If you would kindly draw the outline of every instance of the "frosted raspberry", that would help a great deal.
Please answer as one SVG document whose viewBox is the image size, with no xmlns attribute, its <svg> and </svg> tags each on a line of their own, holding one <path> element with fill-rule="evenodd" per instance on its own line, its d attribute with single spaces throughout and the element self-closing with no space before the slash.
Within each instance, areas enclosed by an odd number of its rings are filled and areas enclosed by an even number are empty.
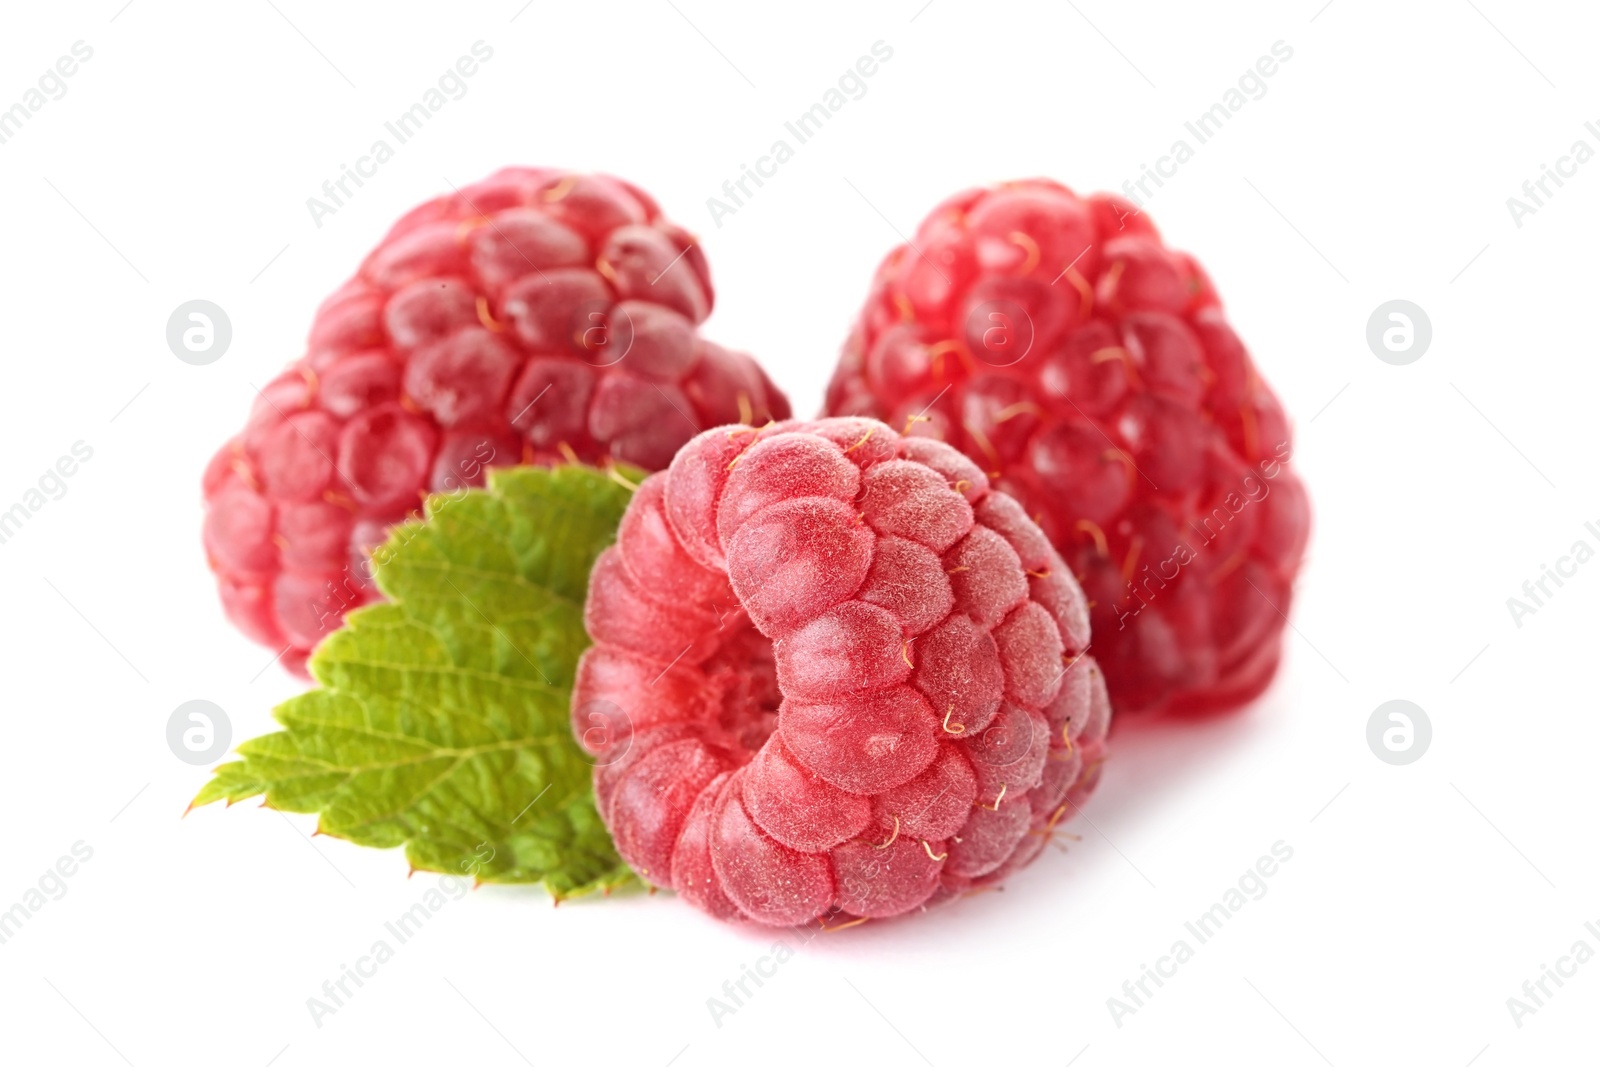
<svg viewBox="0 0 1600 1067">
<path fill-rule="evenodd" d="M 999 880 L 1036 856 L 1055 825 L 1082 801 L 1097 779 L 1111 713 L 1102 676 L 1087 650 L 1090 630 L 1084 596 L 1041 531 L 963 455 L 941 442 L 902 436 L 876 420 L 835 418 L 711 429 L 685 444 L 667 470 L 646 478 L 593 573 L 584 618 L 595 643 L 580 660 L 573 700 L 575 733 L 595 759 L 595 799 L 622 856 L 640 875 L 717 917 L 788 926 L 816 919 L 888 918 Z"/>
<path fill-rule="evenodd" d="M 489 465 L 622 460 L 654 471 L 665 466 L 683 443 L 706 426 L 788 417 L 788 403 L 751 359 L 700 338 L 696 327 L 711 310 L 713 296 L 704 256 L 692 237 L 663 218 L 651 198 L 619 179 L 546 169 L 512 168 L 414 209 L 399 221 L 351 279 L 319 308 L 304 356 L 261 390 L 244 431 L 221 449 L 206 471 L 204 543 L 229 617 L 251 638 L 285 652 L 283 661 L 302 674 L 309 651 L 350 609 L 374 597 L 367 555 L 392 524 L 414 513 L 426 495 L 480 484 Z"/>
<path fill-rule="evenodd" d="M 1213 285 L 1192 257 L 1167 249 L 1147 217 L 1114 195 L 1082 198 L 1052 181 L 1031 180 L 960 194 L 934 209 L 912 243 L 892 251 L 881 266 L 828 389 L 827 414 L 871 416 L 958 447 L 1044 529 L 1081 584 L 1092 608 L 1096 650 L 1118 711 L 1200 712 L 1240 705 L 1263 691 L 1275 673 L 1292 585 L 1309 533 L 1309 502 L 1300 481 L 1287 468 L 1291 438 L 1285 414 L 1226 321 Z M 1002 609 L 1015 591 L 977 569 L 955 583 L 958 601 L 983 612 Z M 1016 518 L 990 516 L 989 526 L 1021 528 Z"/>
</svg>

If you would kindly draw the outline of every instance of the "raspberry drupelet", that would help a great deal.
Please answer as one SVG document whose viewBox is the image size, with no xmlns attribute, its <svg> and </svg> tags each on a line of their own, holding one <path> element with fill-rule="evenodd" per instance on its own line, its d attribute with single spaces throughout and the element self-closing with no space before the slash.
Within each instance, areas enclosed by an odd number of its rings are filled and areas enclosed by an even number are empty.
<svg viewBox="0 0 1600 1067">
<path fill-rule="evenodd" d="M 1036 524 L 973 463 L 948 445 L 857 417 L 711 429 L 686 444 L 668 469 L 645 480 L 593 572 L 584 619 L 595 643 L 580 660 L 573 701 L 575 733 L 595 759 L 595 799 L 622 856 L 642 877 L 720 918 L 779 925 L 892 917 L 1000 880 L 1032 859 L 1097 782 L 1111 710 L 1100 672 L 1089 654 L 1089 615 L 1080 589 Z"/>
<path fill-rule="evenodd" d="M 305 355 L 260 390 L 244 430 L 217 453 L 204 475 L 204 543 L 229 620 L 302 674 L 308 653 L 350 609 L 375 597 L 366 553 L 384 540 L 390 526 L 417 511 L 425 495 L 480 484 L 487 466 L 621 460 L 653 471 L 665 466 L 683 443 L 708 426 L 788 417 L 788 404 L 751 358 L 703 339 L 696 328 L 712 309 L 713 292 L 704 255 L 691 236 L 665 219 L 650 196 L 617 178 L 540 168 L 510 168 L 408 212 L 315 316 Z"/>
<path fill-rule="evenodd" d="M 1260 694 L 1276 671 L 1292 587 L 1309 533 L 1306 491 L 1288 467 L 1291 431 L 1283 410 L 1227 322 L 1210 280 L 1192 257 L 1166 247 L 1147 216 L 1115 196 L 1080 197 L 1053 181 L 1032 180 L 965 192 L 943 203 L 922 223 L 913 242 L 892 251 L 881 266 L 828 389 L 827 414 L 879 417 L 959 447 L 1040 524 L 1078 578 L 1091 602 L 1097 655 L 1119 714 L 1165 710 L 1196 713 L 1238 706 Z"/>
</svg>

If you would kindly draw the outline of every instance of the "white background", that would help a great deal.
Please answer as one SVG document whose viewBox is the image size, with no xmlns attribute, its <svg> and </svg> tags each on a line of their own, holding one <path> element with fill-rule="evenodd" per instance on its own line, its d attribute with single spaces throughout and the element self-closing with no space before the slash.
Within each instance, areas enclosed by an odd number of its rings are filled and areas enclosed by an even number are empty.
<svg viewBox="0 0 1600 1067">
<path fill-rule="evenodd" d="M 1516 227 L 1505 202 L 1600 119 L 1594 12 L 1579 5 L 1321 0 L 1226 5 L 924 1 L 770 6 L 712 2 L 419 4 L 103 0 L 13 7 L 0 40 L 0 106 L 9 106 L 78 39 L 95 55 L 0 152 L 5 341 L 0 510 L 81 439 L 95 455 L 0 553 L 5 670 L 0 762 L 0 909 L 11 906 L 80 839 L 94 855 L 0 952 L 0 1056 L 11 1062 L 182 1064 L 480 1063 L 1297 1064 L 1593 1062 L 1600 961 L 1588 963 L 1518 1028 L 1505 1003 L 1600 921 L 1594 774 L 1600 739 L 1593 672 L 1600 562 L 1588 564 L 1519 629 L 1505 603 L 1600 519 L 1595 467 L 1597 160 Z M 399 855 L 309 836 L 315 821 L 245 806 L 180 815 L 209 772 L 173 758 L 163 728 L 178 703 L 204 697 L 227 709 L 237 742 L 270 729 L 269 709 L 298 687 L 223 621 L 199 545 L 199 472 L 265 381 L 298 353 L 313 311 L 405 208 L 513 162 L 611 171 L 640 183 L 704 240 L 719 290 L 710 336 L 757 353 L 802 414 L 812 412 L 875 263 L 942 197 L 967 185 L 1043 173 L 1087 192 L 1135 178 L 1279 39 L 1294 57 L 1147 205 L 1169 240 L 1203 258 L 1241 334 L 1297 422 L 1297 461 L 1314 499 L 1315 530 L 1282 672 L 1269 693 L 1239 715 L 1203 724 L 1124 725 L 1079 835 L 1007 884 L 936 914 L 814 938 L 719 1029 L 705 1003 L 773 940 L 713 922 L 665 894 L 552 907 L 540 890 L 487 887 L 449 905 L 319 1029 L 305 1003 L 432 885 Z M 319 230 L 304 203 L 481 38 L 495 53 L 455 100 Z M 854 100 L 719 229 L 704 204 L 881 39 L 895 52 Z M 1119 1028 L 1106 1005 L 1280 839 L 1294 854 L 1222 931 Z M 1363 339 L 1369 313 L 1393 297 L 1416 301 L 1433 320 L 1432 348 L 1409 367 L 1380 363 Z M 171 309 L 198 296 L 227 309 L 233 347 L 211 367 L 180 364 L 163 339 Z M 1367 717 L 1391 698 L 1415 700 L 1433 721 L 1433 746 L 1412 766 L 1386 766 L 1366 746 Z"/>
</svg>

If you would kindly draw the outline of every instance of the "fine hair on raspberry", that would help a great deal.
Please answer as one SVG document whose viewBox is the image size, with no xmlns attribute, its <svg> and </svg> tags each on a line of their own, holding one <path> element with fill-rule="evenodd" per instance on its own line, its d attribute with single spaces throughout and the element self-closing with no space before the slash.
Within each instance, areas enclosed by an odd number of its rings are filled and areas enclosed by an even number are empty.
<svg viewBox="0 0 1600 1067">
<path fill-rule="evenodd" d="M 218 452 L 204 474 L 204 543 L 228 617 L 251 638 L 279 650 L 289 668 L 302 671 L 309 652 L 351 609 L 376 597 L 367 556 L 396 522 L 416 513 L 426 495 L 479 485 L 491 465 L 623 462 L 654 471 L 665 466 L 684 442 L 708 426 L 788 417 L 788 403 L 752 359 L 701 338 L 697 328 L 712 309 L 713 293 L 705 257 L 692 236 L 668 221 L 648 194 L 621 179 L 546 168 L 509 168 L 409 211 L 317 312 L 303 356 L 260 390 L 244 429 Z"/>
<path fill-rule="evenodd" d="M 593 758 L 596 802 L 622 856 L 643 878 L 719 918 L 775 925 L 890 918 L 999 881 L 1034 858 L 1097 782 L 1111 712 L 1102 677 L 1090 654 L 1089 612 L 1080 588 L 1036 523 L 975 464 L 952 447 L 859 417 L 708 429 L 685 445 L 668 468 L 644 480 L 592 575 L 584 619 L 594 643 L 580 661 L 573 699 L 574 732 Z"/>
</svg>

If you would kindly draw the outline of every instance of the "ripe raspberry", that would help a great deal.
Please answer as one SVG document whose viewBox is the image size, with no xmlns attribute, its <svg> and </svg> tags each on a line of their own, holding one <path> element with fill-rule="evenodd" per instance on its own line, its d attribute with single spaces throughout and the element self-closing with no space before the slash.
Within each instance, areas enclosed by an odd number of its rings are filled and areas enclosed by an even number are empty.
<svg viewBox="0 0 1600 1067">
<path fill-rule="evenodd" d="M 705 258 L 691 236 L 663 218 L 649 196 L 619 179 L 547 169 L 508 168 L 475 185 L 421 205 L 402 218 L 351 279 L 319 308 L 304 356 L 261 390 L 244 431 L 219 451 L 206 471 L 204 541 L 228 617 L 253 639 L 278 649 L 300 673 L 309 652 L 349 609 L 375 597 L 366 554 L 428 494 L 479 484 L 488 465 L 622 460 L 652 470 L 664 467 L 683 443 L 706 426 L 788 417 L 788 403 L 750 358 L 699 338 L 696 327 L 712 309 L 713 296 Z"/>
<path fill-rule="evenodd" d="M 1211 282 L 1193 258 L 1165 247 L 1148 218 L 1114 195 L 1081 198 L 1052 181 L 1032 180 L 958 194 L 923 221 L 914 243 L 896 249 L 884 260 L 828 390 L 827 414 L 874 416 L 958 446 L 1040 523 L 1090 597 L 1097 653 L 1118 713 L 1160 709 L 1196 712 L 1243 704 L 1263 691 L 1276 669 L 1291 589 L 1310 528 L 1306 492 L 1286 467 L 1291 433 L 1284 412 L 1226 321 Z"/>
<path fill-rule="evenodd" d="M 718 917 L 789 926 L 819 917 L 885 918 L 1002 878 L 1038 855 L 1056 823 L 1095 785 L 1111 709 L 1099 671 L 1087 655 L 1090 623 L 1082 593 L 1037 527 L 969 461 L 941 442 L 901 436 L 875 420 L 839 418 L 709 430 L 685 445 L 668 470 L 644 481 L 592 576 L 585 617 L 594 644 L 580 660 L 573 702 L 576 733 L 596 759 L 596 801 L 623 858 L 645 878 Z"/>
</svg>

